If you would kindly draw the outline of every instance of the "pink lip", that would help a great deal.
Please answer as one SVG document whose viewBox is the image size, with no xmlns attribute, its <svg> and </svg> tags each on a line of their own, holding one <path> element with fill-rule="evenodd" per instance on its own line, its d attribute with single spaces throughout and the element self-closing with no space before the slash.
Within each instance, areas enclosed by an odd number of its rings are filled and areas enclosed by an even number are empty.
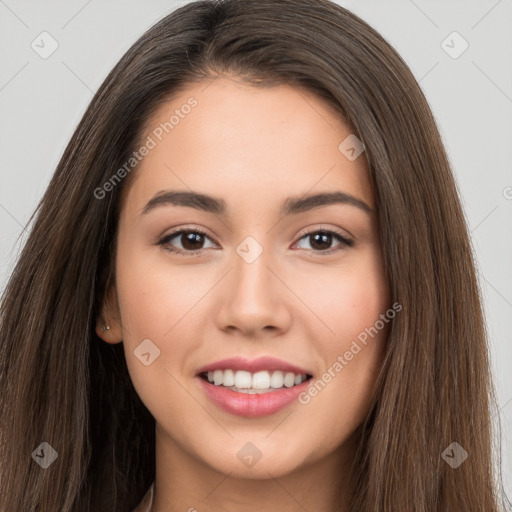
<svg viewBox="0 0 512 512">
<path fill-rule="evenodd" d="M 309 379 L 298 385 L 289 388 L 285 388 L 260 394 L 250 394 L 242 393 L 230 390 L 221 386 L 216 386 L 212 384 L 200 377 L 196 377 L 206 394 L 217 406 L 230 413 L 244 417 L 260 417 L 272 414 L 284 408 L 296 399 L 300 393 L 306 390 L 313 380 Z"/>
<path fill-rule="evenodd" d="M 266 356 L 261 357 L 251 360 L 250 360 L 240 356 L 221 360 L 204 366 L 197 371 L 197 374 L 204 373 L 210 371 L 231 369 L 235 371 L 240 370 L 244 370 L 253 373 L 264 370 L 275 371 L 292 372 L 296 374 L 307 374 L 312 375 L 311 371 L 272 357 Z"/>
</svg>

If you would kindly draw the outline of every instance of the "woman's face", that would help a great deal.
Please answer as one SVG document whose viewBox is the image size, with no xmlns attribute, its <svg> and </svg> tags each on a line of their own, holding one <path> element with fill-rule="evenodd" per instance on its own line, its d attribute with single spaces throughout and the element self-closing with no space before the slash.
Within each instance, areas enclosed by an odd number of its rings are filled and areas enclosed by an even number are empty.
<svg viewBox="0 0 512 512">
<path fill-rule="evenodd" d="M 136 390 L 157 422 L 157 446 L 177 460 L 189 460 L 233 476 L 260 478 L 283 475 L 342 453 L 344 444 L 368 412 L 370 395 L 382 358 L 388 321 L 382 321 L 390 305 L 376 222 L 374 199 L 362 149 L 341 120 L 323 100 L 308 92 L 288 86 L 255 88 L 228 77 L 194 85 L 160 108 L 147 123 L 144 135 L 147 150 L 139 152 L 140 161 L 125 196 L 119 224 L 115 282 L 120 324 L 111 318 L 110 342 L 123 341 L 128 368 Z M 338 202 L 307 198 L 314 195 L 339 193 Z M 215 383 L 208 383 L 199 373 L 207 368 Z M 209 198 L 195 198 L 190 194 L 201 194 Z M 312 377 L 294 387 L 307 375 Z"/>
</svg>

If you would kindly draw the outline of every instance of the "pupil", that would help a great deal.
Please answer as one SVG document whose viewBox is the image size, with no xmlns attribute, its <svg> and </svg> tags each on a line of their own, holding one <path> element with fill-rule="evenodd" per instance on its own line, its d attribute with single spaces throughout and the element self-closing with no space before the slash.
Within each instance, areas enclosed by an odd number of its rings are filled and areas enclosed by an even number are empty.
<svg viewBox="0 0 512 512">
<path fill-rule="evenodd" d="M 202 236 L 202 234 L 189 232 L 189 233 L 184 234 L 181 236 L 185 236 L 186 243 L 182 243 L 183 247 L 194 250 L 198 248 L 197 245 L 198 244 L 194 245 L 194 238 L 197 243 L 199 241 L 199 247 L 201 244 L 201 240 L 199 240 Z M 190 242 L 191 246 L 192 247 L 187 247 L 187 246 Z"/>
<path fill-rule="evenodd" d="M 311 244 L 313 248 L 316 245 L 320 245 L 323 243 L 327 243 L 327 247 L 318 247 L 321 249 L 329 248 L 332 236 L 332 235 L 328 233 L 319 233 L 312 235 L 312 237 L 315 242 Z M 316 243 L 319 239 L 321 239 L 320 240 L 319 244 Z"/>
</svg>

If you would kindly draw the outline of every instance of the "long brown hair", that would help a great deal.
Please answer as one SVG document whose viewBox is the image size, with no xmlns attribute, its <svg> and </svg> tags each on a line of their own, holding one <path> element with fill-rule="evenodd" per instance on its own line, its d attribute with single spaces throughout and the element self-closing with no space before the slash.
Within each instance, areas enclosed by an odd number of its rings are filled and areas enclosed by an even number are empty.
<svg viewBox="0 0 512 512">
<path fill-rule="evenodd" d="M 121 193 L 137 170 L 99 197 L 93 192 L 104 185 L 130 156 L 143 136 L 144 121 L 164 102 L 191 83 L 231 74 L 259 87 L 280 84 L 306 88 L 328 102 L 362 141 L 375 193 L 382 250 L 392 299 L 404 307 L 392 322 L 384 362 L 375 387 L 373 405 L 361 429 L 361 440 L 353 467 L 354 493 L 349 512 L 498 512 L 502 498 L 499 469 L 493 467 L 493 408 L 496 402 L 489 367 L 486 334 L 469 237 L 457 191 L 440 136 L 426 99 L 409 69 L 396 52 L 374 29 L 349 11 L 326 0 L 229 0 L 192 2 L 167 15 L 134 43 L 101 85 L 73 135 L 31 220 L 31 231 L 3 295 L 0 312 L 0 507 L 3 512 L 128 511 L 136 506 L 155 477 L 154 419 L 139 398 L 129 378 L 122 344 L 107 345 L 95 334 L 95 324 L 105 292 L 115 279 L 114 257 Z M 58 453 L 57 459 L 44 470 L 31 454 L 45 441 Z M 454 441 L 467 451 L 468 459 L 455 469 L 441 455 Z"/>
</svg>

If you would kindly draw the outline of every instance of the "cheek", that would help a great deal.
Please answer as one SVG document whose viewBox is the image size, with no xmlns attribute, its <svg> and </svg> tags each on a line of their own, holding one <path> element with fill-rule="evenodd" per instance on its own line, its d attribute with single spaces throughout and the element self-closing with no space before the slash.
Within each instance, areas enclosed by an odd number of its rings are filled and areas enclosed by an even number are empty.
<svg viewBox="0 0 512 512">
<path fill-rule="evenodd" d="M 164 387 L 169 390 L 180 387 L 173 378 L 187 371 L 181 366 L 198 347 L 204 336 L 194 336 L 194 330 L 198 329 L 202 319 L 207 317 L 205 310 L 207 303 L 205 297 L 217 279 L 206 266 L 197 265 L 194 269 L 189 265 L 171 263 L 163 250 L 152 247 L 144 250 L 128 244 L 124 237 L 120 236 L 116 273 L 116 283 L 123 328 L 123 340 L 128 369 L 135 388 L 148 407 L 156 406 L 154 390 Z M 151 361 L 154 353 L 159 355 L 146 367 L 136 355 L 143 353 L 139 347 L 148 346 Z"/>
<path fill-rule="evenodd" d="M 201 292 L 208 282 L 200 272 L 191 272 L 189 267 L 172 264 L 166 259 L 166 255 L 162 249 L 151 247 L 146 250 L 134 247 L 122 249 L 123 245 L 120 241 L 120 249 L 116 267 L 118 296 L 124 328 L 131 342 L 140 337 L 152 337 L 163 341 L 171 336 L 167 336 L 171 330 L 179 328 L 181 323 L 187 323 L 186 312 L 199 300 Z"/>
<path fill-rule="evenodd" d="M 331 343 L 326 349 L 331 361 L 339 361 L 339 356 L 342 355 L 343 370 L 339 372 L 344 374 L 345 385 L 354 392 L 361 395 L 367 392 L 377 373 L 387 337 L 389 318 L 384 317 L 389 307 L 389 290 L 382 266 L 380 254 L 376 251 L 368 253 L 366 258 L 362 258 L 359 267 L 345 280 L 340 308 L 334 330 L 338 333 L 335 343 Z"/>
<path fill-rule="evenodd" d="M 387 283 L 378 251 L 368 250 L 352 255 L 339 265 L 324 268 L 316 272 L 308 272 L 302 271 L 300 275 L 306 276 L 295 282 L 300 283 L 299 295 L 307 298 L 307 304 L 321 321 L 315 329 L 319 334 L 321 330 L 324 335 L 316 337 L 322 341 L 322 353 L 329 354 L 340 351 L 367 328 L 371 327 L 389 307 L 389 296 Z"/>
<path fill-rule="evenodd" d="M 390 319 L 382 320 L 389 308 L 388 288 L 378 253 L 369 253 L 367 257 L 362 257 L 345 272 L 331 274 L 336 277 L 331 280 L 329 289 L 337 289 L 315 305 L 323 307 L 325 323 L 335 332 L 327 336 L 318 337 L 318 350 L 322 357 L 325 369 L 323 374 L 316 376 L 316 384 L 309 389 L 310 395 L 303 397 L 303 404 L 310 409 L 311 414 L 306 416 L 310 428 L 314 428 L 316 420 L 322 417 L 326 435 L 331 435 L 333 440 L 339 440 L 341 433 L 348 434 L 362 422 L 368 411 L 371 392 L 378 374 L 385 349 Z"/>
</svg>

